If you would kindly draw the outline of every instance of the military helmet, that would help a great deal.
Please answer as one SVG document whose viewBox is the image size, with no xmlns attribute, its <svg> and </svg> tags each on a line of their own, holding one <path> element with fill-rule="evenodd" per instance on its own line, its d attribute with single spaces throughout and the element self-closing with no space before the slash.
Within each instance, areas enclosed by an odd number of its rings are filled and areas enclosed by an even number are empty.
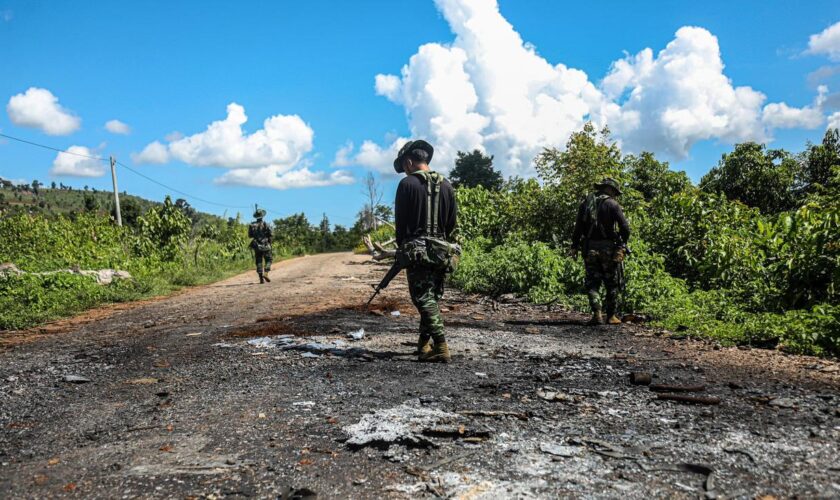
<svg viewBox="0 0 840 500">
<path fill-rule="evenodd" d="M 263 209 L 258 209 L 260 208 L 256 209 L 253 215 L 253 217 L 258 219 L 262 218 L 266 215 L 266 211 Z"/>
<path fill-rule="evenodd" d="M 618 195 L 622 194 L 618 183 L 615 179 L 607 177 L 598 183 L 594 184 L 596 189 L 600 189 L 605 187 L 609 187 L 615 190 Z"/>
<path fill-rule="evenodd" d="M 402 164 L 404 157 L 414 150 L 424 150 L 428 155 L 427 163 L 431 162 L 434 152 L 433 146 L 424 140 L 416 140 L 414 141 L 409 141 L 400 149 L 396 158 L 393 164 L 394 168 L 397 173 L 403 173 L 404 171 Z"/>
</svg>

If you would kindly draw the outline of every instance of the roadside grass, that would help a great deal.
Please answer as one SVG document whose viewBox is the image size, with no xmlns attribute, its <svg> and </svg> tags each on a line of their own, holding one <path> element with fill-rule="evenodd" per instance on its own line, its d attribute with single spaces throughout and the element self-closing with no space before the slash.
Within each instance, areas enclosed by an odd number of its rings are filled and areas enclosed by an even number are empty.
<svg viewBox="0 0 840 500">
<path fill-rule="evenodd" d="M 254 267 L 251 258 L 242 258 L 219 265 L 207 266 L 186 265 L 182 263 L 171 263 L 151 269 L 138 266 L 130 279 L 117 279 L 108 285 L 98 285 L 93 277 L 64 273 L 44 275 L 29 274 L 0 277 L 0 330 L 14 330 L 27 328 L 50 321 L 78 314 L 92 308 L 111 303 L 127 302 L 166 295 L 185 287 L 203 285 L 223 280 Z"/>
</svg>

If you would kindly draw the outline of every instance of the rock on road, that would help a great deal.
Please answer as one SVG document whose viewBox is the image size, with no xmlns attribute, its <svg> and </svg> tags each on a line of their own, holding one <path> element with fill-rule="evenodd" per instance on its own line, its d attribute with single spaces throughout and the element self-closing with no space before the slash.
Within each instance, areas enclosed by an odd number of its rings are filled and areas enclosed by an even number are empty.
<svg viewBox="0 0 840 500">
<path fill-rule="evenodd" d="M 448 337 L 456 359 L 449 366 L 416 363 L 413 353 L 417 320 L 401 275 L 367 312 L 362 306 L 386 267 L 349 254 L 324 254 L 276 263 L 270 284 L 259 285 L 253 272 L 163 298 L 106 307 L 32 330 L 0 333 L 0 493 L 3 498 L 79 497 L 84 498 L 258 497 L 381 498 L 451 497 L 458 498 L 625 498 L 836 497 L 840 496 L 840 366 L 835 362 L 765 350 L 728 348 L 633 325 L 590 328 L 582 326 L 585 316 L 525 304 L 511 297 L 501 303 L 449 291 L 444 302 Z M 651 372 L 653 383 L 703 390 L 680 394 L 720 401 L 711 405 L 662 400 L 648 386 L 630 384 L 630 372 Z M 347 334 L 364 329 L 364 337 L 355 342 Z"/>
</svg>

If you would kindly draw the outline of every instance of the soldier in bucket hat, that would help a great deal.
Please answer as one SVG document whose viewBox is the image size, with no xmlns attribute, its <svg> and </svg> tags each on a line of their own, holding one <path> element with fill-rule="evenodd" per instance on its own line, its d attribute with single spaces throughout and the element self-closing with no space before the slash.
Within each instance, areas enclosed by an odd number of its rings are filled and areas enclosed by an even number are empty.
<svg viewBox="0 0 840 500">
<path fill-rule="evenodd" d="M 449 362 L 451 357 L 444 333 L 444 326 L 439 304 L 443 294 L 445 276 L 454 270 L 461 250 L 457 243 L 457 208 L 454 190 L 448 180 L 428 167 L 435 151 L 432 145 L 422 139 L 405 143 L 398 153 L 393 165 L 396 172 L 407 174 L 398 185 L 395 203 L 395 230 L 398 247 L 397 258 L 406 271 L 411 299 L 421 315 L 417 350 L 419 362 Z"/>
<path fill-rule="evenodd" d="M 623 261 L 628 252 L 626 244 L 630 236 L 630 227 L 616 198 L 622 194 L 617 180 L 606 178 L 595 184 L 595 192 L 588 196 L 579 207 L 572 239 L 572 250 L 575 257 L 578 251 L 582 251 L 586 272 L 585 285 L 592 312 L 591 326 L 605 323 L 604 312 L 606 313 L 606 323 L 613 325 L 622 323 L 617 315 L 618 296 L 623 284 Z M 602 283 L 606 291 L 602 307 L 600 291 Z"/>
</svg>

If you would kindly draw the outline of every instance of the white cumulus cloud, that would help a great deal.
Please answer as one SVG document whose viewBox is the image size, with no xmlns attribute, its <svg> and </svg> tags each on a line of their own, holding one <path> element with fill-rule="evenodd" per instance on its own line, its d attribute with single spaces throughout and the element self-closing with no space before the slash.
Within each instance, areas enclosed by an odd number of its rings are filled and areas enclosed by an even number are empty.
<svg viewBox="0 0 840 500">
<path fill-rule="evenodd" d="M 162 164 L 168 162 L 170 158 L 169 152 L 167 146 L 158 141 L 154 141 L 146 146 L 144 148 L 140 153 L 131 153 L 132 162 L 142 164 Z"/>
<path fill-rule="evenodd" d="M 762 121 L 769 126 L 775 128 L 800 128 L 813 129 L 818 127 L 824 122 L 823 107 L 826 101 L 828 93 L 827 86 L 822 85 L 818 87 L 818 94 L 813 105 L 800 108 L 789 107 L 785 102 L 777 103 L 772 103 L 765 106 L 762 113 Z"/>
<path fill-rule="evenodd" d="M 126 135 L 130 134 L 131 128 L 125 123 L 121 121 L 116 119 L 112 119 L 105 123 L 105 128 L 107 131 L 115 134 Z"/>
<path fill-rule="evenodd" d="M 732 142 L 769 139 L 773 127 L 813 125 L 819 107 L 794 108 L 783 104 L 765 106 L 765 94 L 746 86 L 736 86 L 725 74 L 718 39 L 703 27 L 681 27 L 671 42 L 656 54 L 650 47 L 614 62 L 601 82 L 594 84 L 585 72 L 545 60 L 500 13 L 496 0 L 435 0 L 456 38 L 449 44 L 432 43 L 421 45 L 397 75 L 385 74 L 375 75 L 374 91 L 405 109 L 412 137 L 424 138 L 436 145 L 435 168 L 449 170 L 456 152 L 479 149 L 495 156 L 497 165 L 507 174 L 532 175 L 532 159 L 545 147 L 562 147 L 572 132 L 580 130 L 586 121 L 609 126 L 627 151 L 650 150 L 677 159 L 685 157 L 696 142 L 711 139 Z M 388 172 L 400 141 L 385 147 L 366 140 L 358 151 L 341 148 L 333 164 L 356 164 Z"/>
<path fill-rule="evenodd" d="M 834 61 L 840 61 L 840 22 L 837 22 L 819 33 L 810 35 L 807 53 L 821 55 L 825 55 Z"/>
<path fill-rule="evenodd" d="M 349 184 L 356 182 L 348 172 L 341 170 L 327 172 L 311 170 L 306 156 L 313 148 L 314 131 L 297 115 L 275 115 L 264 120 L 262 128 L 250 134 L 242 129 L 248 118 L 240 104 L 232 103 L 227 106 L 227 115 L 225 119 L 213 122 L 202 132 L 186 136 L 178 131 L 166 135 L 165 142 L 155 141 L 145 146 L 143 150 L 131 155 L 134 163 L 161 164 L 176 160 L 194 166 L 227 168 L 226 172 L 213 182 L 222 185 L 235 185 L 272 188 L 279 190 Z"/>
<path fill-rule="evenodd" d="M 828 124 L 827 128 L 838 129 L 840 129 L 840 111 L 831 114 L 828 118 Z"/>
<path fill-rule="evenodd" d="M 740 141 L 768 139 L 768 134 L 761 120 L 762 105 L 765 100 L 765 95 L 748 87 L 735 87 L 723 71 L 724 67 L 717 38 L 705 29 L 696 27 L 683 27 L 678 30 L 674 39 L 654 57 L 652 50 L 646 49 L 636 55 L 615 63 L 601 84 L 611 97 L 627 92 L 619 111 L 606 117 L 607 122 L 630 150 L 646 150 L 663 153 L 676 158 L 685 157 L 696 142 L 708 139 L 718 139 L 731 143 Z"/>
<path fill-rule="evenodd" d="M 17 94 L 9 99 L 6 108 L 10 120 L 16 125 L 26 127 L 37 128 L 49 135 L 67 135 L 79 129 L 81 123 L 81 119 L 59 104 L 58 98 L 47 89 L 31 87 L 23 93 Z"/>
<path fill-rule="evenodd" d="M 89 177 L 99 177 L 105 174 L 106 168 L 104 161 L 85 157 L 98 157 L 97 152 L 89 148 L 82 146 L 72 145 L 66 151 L 73 154 L 58 153 L 53 162 L 50 174 L 54 176 Z"/>
<path fill-rule="evenodd" d="M 287 167 L 273 165 L 255 169 L 233 169 L 214 181 L 218 184 L 227 185 L 237 185 L 270 188 L 280 190 L 352 184 L 356 181 L 349 172 L 342 170 L 330 172 L 316 172 L 304 167 L 291 170 Z"/>
<path fill-rule="evenodd" d="M 248 168 L 260 168 L 270 165 L 292 166 L 299 162 L 305 154 L 311 150 L 314 134 L 311 128 L 297 115 L 277 115 L 267 118 L 263 124 L 263 128 L 251 134 L 244 133 L 242 126 L 248 121 L 244 109 L 240 104 L 232 103 L 227 106 L 227 114 L 226 119 L 212 122 L 205 131 L 171 141 L 165 146 L 159 142 L 148 145 L 141 153 L 134 156 L 136 162 L 162 163 L 171 160 L 176 160 L 195 166 L 206 166 L 243 169 Z M 162 155 L 162 147 L 166 148 L 166 155 Z"/>
</svg>

